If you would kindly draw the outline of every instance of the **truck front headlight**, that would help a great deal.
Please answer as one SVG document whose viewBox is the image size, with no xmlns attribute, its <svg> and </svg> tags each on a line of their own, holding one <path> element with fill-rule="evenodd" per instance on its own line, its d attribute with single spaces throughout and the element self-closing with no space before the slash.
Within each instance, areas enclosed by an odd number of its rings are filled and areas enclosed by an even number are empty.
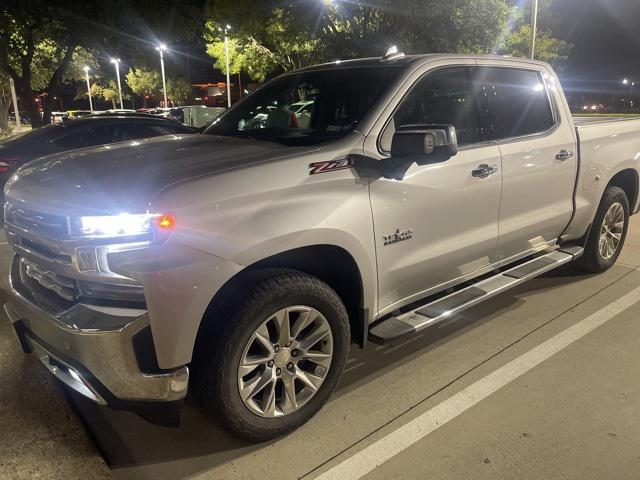
<svg viewBox="0 0 640 480">
<path fill-rule="evenodd" d="M 120 213 L 122 214 L 107 216 L 85 216 L 79 217 L 72 227 L 73 234 L 77 236 L 92 237 L 109 237 L 132 236 L 139 236 L 151 234 L 158 230 L 173 230 L 175 227 L 175 217 L 171 214 L 158 214 L 150 213 L 138 214 Z"/>
</svg>

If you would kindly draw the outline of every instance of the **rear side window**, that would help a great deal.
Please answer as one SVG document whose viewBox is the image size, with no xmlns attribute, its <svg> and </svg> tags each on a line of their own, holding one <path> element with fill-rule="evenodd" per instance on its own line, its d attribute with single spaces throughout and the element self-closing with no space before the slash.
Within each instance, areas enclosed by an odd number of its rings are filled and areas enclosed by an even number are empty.
<svg viewBox="0 0 640 480">
<path fill-rule="evenodd" d="M 485 128 L 491 138 L 496 140 L 540 133 L 550 129 L 555 123 L 552 107 L 541 73 L 536 71 L 502 68 L 481 67 L 479 72 L 482 88 L 481 100 L 487 100 L 489 114 L 486 119 L 487 124 Z"/>
<path fill-rule="evenodd" d="M 187 133 L 187 129 L 179 125 L 150 124 L 140 124 L 141 133 L 143 138 L 153 137 L 165 135 Z"/>
<path fill-rule="evenodd" d="M 63 136 L 50 142 L 64 149 L 70 149 L 79 148 L 83 146 L 81 143 L 82 134 L 81 130 L 67 135 Z"/>
<path fill-rule="evenodd" d="M 89 127 L 84 132 L 81 142 L 83 147 L 87 147 L 126 141 L 132 139 L 140 138 L 140 133 L 135 123 L 114 122 L 106 125 Z"/>
</svg>

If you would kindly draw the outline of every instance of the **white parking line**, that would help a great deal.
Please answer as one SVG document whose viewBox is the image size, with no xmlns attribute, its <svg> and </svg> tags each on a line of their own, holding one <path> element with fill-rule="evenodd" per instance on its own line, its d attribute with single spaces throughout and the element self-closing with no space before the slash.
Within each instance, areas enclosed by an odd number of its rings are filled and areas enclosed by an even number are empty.
<svg viewBox="0 0 640 480">
<path fill-rule="evenodd" d="M 359 479 L 403 451 L 443 425 L 452 420 L 490 395 L 521 376 L 558 352 L 570 345 L 640 301 L 640 286 L 622 297 L 503 366 L 402 426 L 318 476 L 315 480 L 354 480 Z"/>
</svg>

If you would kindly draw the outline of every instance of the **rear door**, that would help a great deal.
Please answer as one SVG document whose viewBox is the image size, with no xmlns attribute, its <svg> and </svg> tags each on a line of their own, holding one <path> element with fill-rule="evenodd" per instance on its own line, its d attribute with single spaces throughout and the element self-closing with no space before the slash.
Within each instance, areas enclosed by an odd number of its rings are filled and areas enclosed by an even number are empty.
<svg viewBox="0 0 640 480">
<path fill-rule="evenodd" d="M 567 113 L 561 110 L 565 105 L 552 75 L 528 65 L 516 68 L 483 65 L 483 61 L 479 61 L 479 79 L 485 104 L 485 131 L 499 146 L 501 153 L 502 190 L 500 206 L 499 237 L 497 260 L 506 259 L 539 249 L 555 241 L 569 222 L 573 209 L 573 193 L 577 168 L 576 142 L 573 130 L 569 123 L 563 120 Z"/>
</svg>

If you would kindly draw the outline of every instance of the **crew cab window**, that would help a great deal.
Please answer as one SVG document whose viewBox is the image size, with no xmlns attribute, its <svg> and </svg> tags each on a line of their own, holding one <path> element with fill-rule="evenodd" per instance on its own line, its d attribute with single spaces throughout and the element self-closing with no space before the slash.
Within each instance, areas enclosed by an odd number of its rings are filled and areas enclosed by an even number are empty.
<svg viewBox="0 0 640 480">
<path fill-rule="evenodd" d="M 395 129 L 405 125 L 417 125 L 452 124 L 456 129 L 459 145 L 478 143 L 481 139 L 480 135 L 478 107 L 470 69 L 464 66 L 440 69 L 427 74 L 414 85 L 408 94 L 402 101 L 381 139 L 381 148 L 384 152 L 390 150 L 392 136 Z"/>
<path fill-rule="evenodd" d="M 551 128 L 555 122 L 551 103 L 541 73 L 536 71 L 508 68 L 481 67 L 479 73 L 479 80 L 482 85 L 482 96 L 488 103 L 488 114 L 486 128 L 490 137 L 496 140 L 533 134 L 543 132 Z"/>
</svg>

